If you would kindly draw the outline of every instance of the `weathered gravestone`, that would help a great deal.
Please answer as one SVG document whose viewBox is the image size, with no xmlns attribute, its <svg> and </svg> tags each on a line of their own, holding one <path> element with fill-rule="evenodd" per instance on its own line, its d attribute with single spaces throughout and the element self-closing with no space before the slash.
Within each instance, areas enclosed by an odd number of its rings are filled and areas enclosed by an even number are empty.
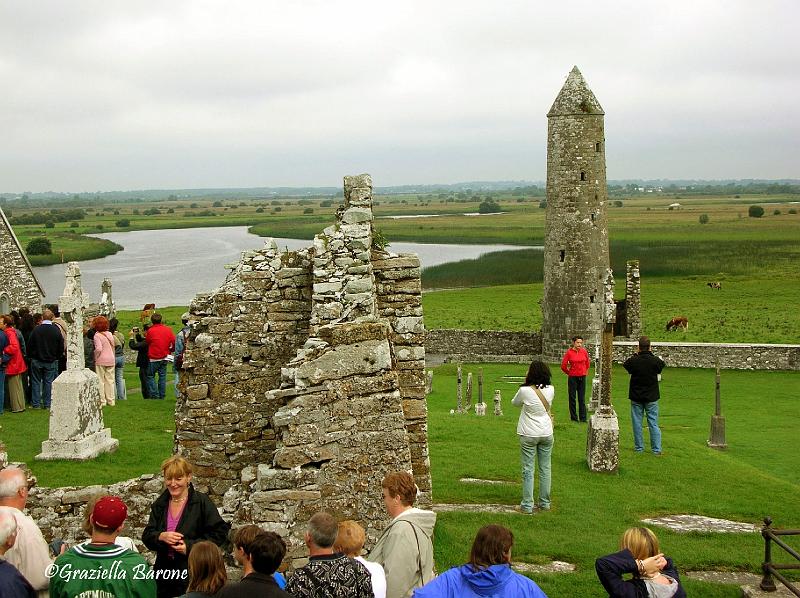
<svg viewBox="0 0 800 598">
<path fill-rule="evenodd" d="M 53 460 L 57 459 L 84 460 L 91 459 L 102 453 L 116 451 L 119 443 L 104 426 L 99 390 L 99 380 L 95 373 L 85 368 L 83 348 L 83 309 L 88 305 L 88 297 L 81 287 L 81 274 L 77 262 L 70 262 L 67 268 L 64 294 L 59 299 L 61 315 L 67 323 L 67 369 L 54 380 L 52 387 L 52 402 L 49 425 L 49 439 L 42 442 L 42 452 L 36 456 L 36 460 Z"/>
</svg>

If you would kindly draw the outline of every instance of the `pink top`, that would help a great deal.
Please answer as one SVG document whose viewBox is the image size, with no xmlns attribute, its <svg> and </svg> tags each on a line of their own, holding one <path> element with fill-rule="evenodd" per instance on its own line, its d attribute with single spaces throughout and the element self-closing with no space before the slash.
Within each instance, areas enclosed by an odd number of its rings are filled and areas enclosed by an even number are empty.
<svg viewBox="0 0 800 598">
<path fill-rule="evenodd" d="M 94 336 L 93 341 L 94 345 L 95 365 L 106 366 L 115 366 L 115 343 L 112 333 L 107 332 L 97 332 Z"/>
<path fill-rule="evenodd" d="M 173 516 L 171 510 L 168 505 L 167 512 L 167 529 L 164 531 L 172 532 L 176 531 L 177 526 L 181 518 L 186 502 L 185 500 L 182 505 L 180 510 L 176 516 Z M 171 547 L 168 552 L 169 556 L 174 556 L 175 552 Z"/>
</svg>

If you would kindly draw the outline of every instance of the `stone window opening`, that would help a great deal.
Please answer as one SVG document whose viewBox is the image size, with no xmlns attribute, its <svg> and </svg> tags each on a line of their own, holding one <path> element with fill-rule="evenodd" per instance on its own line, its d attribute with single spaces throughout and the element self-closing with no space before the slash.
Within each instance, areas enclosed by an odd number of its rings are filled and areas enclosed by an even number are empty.
<svg viewBox="0 0 800 598">
<path fill-rule="evenodd" d="M 564 249 L 560 250 L 560 263 L 564 263 L 565 259 L 565 253 L 566 253 Z"/>
<path fill-rule="evenodd" d="M 597 152 L 601 152 L 601 142 L 596 142 L 595 145 L 595 151 Z"/>
<path fill-rule="evenodd" d="M 593 211 L 590 215 L 591 220 L 594 224 L 596 216 L 596 215 Z"/>
<path fill-rule="evenodd" d="M 6 314 L 10 312 L 10 301 L 8 295 L 4 294 L 0 294 L 0 314 Z"/>
<path fill-rule="evenodd" d="M 594 295 L 590 295 L 590 303 L 594 304 L 593 303 L 595 302 L 595 297 Z"/>
<path fill-rule="evenodd" d="M 586 181 L 586 175 L 584 171 L 581 171 L 580 176 L 580 180 L 582 181 Z"/>
</svg>

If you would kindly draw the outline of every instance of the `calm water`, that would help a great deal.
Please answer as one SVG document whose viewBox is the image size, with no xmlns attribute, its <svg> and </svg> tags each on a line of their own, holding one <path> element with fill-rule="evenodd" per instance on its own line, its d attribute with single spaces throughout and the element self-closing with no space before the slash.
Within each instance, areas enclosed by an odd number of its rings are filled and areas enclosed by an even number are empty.
<svg viewBox="0 0 800 598">
<path fill-rule="evenodd" d="M 224 265 L 237 263 L 243 250 L 263 248 L 265 238 L 247 233 L 247 227 L 214 227 L 208 228 L 139 231 L 93 235 L 119 243 L 125 249 L 112 256 L 80 263 L 83 287 L 89 294 L 91 301 L 98 302 L 102 278 L 111 278 L 115 305 L 121 309 L 139 309 L 146 303 L 154 302 L 159 306 L 188 305 L 197 293 L 213 290 L 223 282 L 228 272 Z M 389 249 L 396 253 L 418 253 L 424 267 L 478 257 L 485 253 L 522 247 L 502 245 L 460 245 L 401 243 L 392 243 Z M 64 287 L 64 264 L 35 268 L 36 274 L 46 293 L 46 303 L 56 303 Z M 275 238 L 279 247 L 294 250 L 310 246 L 313 242 L 306 240 Z"/>
</svg>

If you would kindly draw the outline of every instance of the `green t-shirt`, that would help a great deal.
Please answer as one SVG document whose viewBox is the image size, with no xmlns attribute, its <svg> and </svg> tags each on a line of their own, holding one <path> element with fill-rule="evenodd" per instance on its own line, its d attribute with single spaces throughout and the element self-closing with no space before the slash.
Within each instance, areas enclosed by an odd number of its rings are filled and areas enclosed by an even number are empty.
<svg viewBox="0 0 800 598">
<path fill-rule="evenodd" d="M 117 545 L 101 545 L 85 544 L 75 546 L 56 559 L 47 572 L 50 579 L 49 591 L 51 598 L 115 598 L 119 597 L 142 598 L 156 598 L 156 586 L 151 567 L 140 555 Z"/>
</svg>

